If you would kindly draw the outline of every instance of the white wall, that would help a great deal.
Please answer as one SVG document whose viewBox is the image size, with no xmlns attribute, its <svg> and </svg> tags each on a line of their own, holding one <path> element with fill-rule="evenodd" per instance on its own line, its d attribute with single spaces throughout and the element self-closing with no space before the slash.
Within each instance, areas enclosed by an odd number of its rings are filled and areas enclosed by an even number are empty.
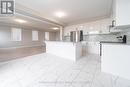
<svg viewBox="0 0 130 87">
<path fill-rule="evenodd" d="M 45 32 L 45 40 L 48 41 L 60 41 L 60 32 L 58 31 L 54 32 Z"/>
<path fill-rule="evenodd" d="M 56 34 L 56 41 L 60 41 L 60 31 L 57 31 Z"/>
<path fill-rule="evenodd" d="M 51 41 L 55 41 L 56 39 L 56 33 L 54 32 L 49 32 L 49 40 Z"/>
<path fill-rule="evenodd" d="M 42 45 L 44 40 L 44 31 L 40 30 L 38 30 L 38 39 L 40 40 L 36 41 L 32 41 L 32 30 L 37 30 L 35 29 L 28 29 L 22 28 L 22 41 L 11 41 L 11 28 L 13 27 L 1 26 L 0 27 L 0 48 L 10 47 L 25 46 L 35 46 L 33 45 L 37 46 L 35 45 L 39 46 L 37 45 Z"/>
</svg>

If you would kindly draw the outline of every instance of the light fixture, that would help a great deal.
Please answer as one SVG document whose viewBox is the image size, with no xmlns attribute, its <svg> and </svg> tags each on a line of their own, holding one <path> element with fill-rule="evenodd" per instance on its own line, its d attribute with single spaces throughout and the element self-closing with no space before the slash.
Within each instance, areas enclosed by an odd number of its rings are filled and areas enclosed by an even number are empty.
<svg viewBox="0 0 130 87">
<path fill-rule="evenodd" d="M 60 28 L 57 27 L 55 27 L 51 29 L 55 30 L 58 30 Z"/>
<path fill-rule="evenodd" d="M 56 12 L 55 15 L 56 16 L 60 18 L 67 16 L 66 15 L 64 12 L 60 11 L 58 12 Z"/>
<path fill-rule="evenodd" d="M 14 21 L 18 22 L 19 23 L 26 23 L 27 21 L 20 19 L 15 19 Z"/>
</svg>

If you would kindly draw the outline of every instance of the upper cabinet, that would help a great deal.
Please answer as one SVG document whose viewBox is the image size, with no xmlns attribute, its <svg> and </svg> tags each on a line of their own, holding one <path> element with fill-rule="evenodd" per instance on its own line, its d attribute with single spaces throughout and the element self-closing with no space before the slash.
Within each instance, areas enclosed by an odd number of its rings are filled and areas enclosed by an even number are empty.
<svg viewBox="0 0 130 87">
<path fill-rule="evenodd" d="M 113 20 L 116 20 L 112 22 L 114 23 L 112 24 L 116 24 L 114 25 L 118 27 L 119 26 L 130 26 L 130 0 L 112 0 L 114 1 L 113 4 L 113 15 L 112 13 Z"/>
</svg>

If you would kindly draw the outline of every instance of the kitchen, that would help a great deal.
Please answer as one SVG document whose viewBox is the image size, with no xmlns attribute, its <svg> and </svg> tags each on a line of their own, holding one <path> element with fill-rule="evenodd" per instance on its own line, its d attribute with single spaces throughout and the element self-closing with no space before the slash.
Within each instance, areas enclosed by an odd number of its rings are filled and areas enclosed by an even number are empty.
<svg viewBox="0 0 130 87">
<path fill-rule="evenodd" d="M 76 46 L 76 50 L 77 48 L 78 50 L 78 54 L 77 51 L 72 55 L 77 55 L 74 57 L 74 61 L 76 61 L 84 55 L 91 54 L 96 54 L 101 56 L 102 65 L 101 65 L 103 73 L 104 72 L 105 72 L 120 76 L 124 77 L 128 79 L 130 78 L 128 75 L 130 72 L 127 67 L 128 65 L 129 67 L 129 62 L 127 61 L 130 61 L 129 58 L 130 57 L 128 52 L 130 51 L 130 45 L 129 47 L 130 42 L 130 38 L 129 40 L 130 34 L 129 34 L 130 32 L 129 27 L 130 27 L 129 23 L 130 23 L 129 19 L 127 18 L 130 13 L 129 13 L 126 11 L 124 11 L 127 6 L 127 8 L 129 7 L 128 3 L 126 6 L 126 2 L 121 0 L 119 1 L 115 1 L 113 5 L 113 9 L 110 18 L 104 18 L 97 20 L 84 23 L 80 23 L 78 24 L 65 27 L 63 33 L 64 36 L 61 35 L 63 39 L 62 38 L 63 43 L 70 42 L 77 43 L 81 42 L 80 45 Z M 62 53 L 59 53 L 59 49 L 55 48 L 55 46 L 56 45 L 51 45 L 49 46 L 54 46 L 54 48 L 51 49 L 51 47 L 47 46 L 47 53 L 51 53 L 62 57 L 66 57 L 67 58 L 65 55 L 69 54 L 69 55 L 73 53 L 74 52 L 63 53 L 65 52 L 65 50 L 64 47 L 66 48 L 66 46 L 62 45 L 60 51 L 61 52 L 61 50 L 64 50 L 64 52 Z M 125 69 L 120 65 L 121 61 L 125 68 Z M 52 51 L 52 49 L 58 49 L 52 52 L 49 51 L 50 50 Z M 47 42 L 46 45 L 51 44 Z M 72 49 L 67 49 L 66 51 L 69 50 L 71 50 Z M 120 61 L 119 62 L 117 58 L 119 58 Z M 116 63 L 112 61 L 116 61 L 118 63 Z M 61 41 L 59 44 L 62 44 Z M 124 50 L 126 49 L 127 47 L 127 50 Z M 57 54 L 54 53 L 58 52 L 57 53 Z M 58 44 L 57 42 L 55 43 Z M 63 55 L 58 55 L 61 54 Z M 72 58 L 71 56 L 70 59 Z M 121 71 L 124 70 L 123 72 Z M 54 44 L 54 42 L 52 43 Z M 123 48 L 124 45 L 124 49 Z M 125 60 L 124 58 L 125 56 Z M 110 65 L 111 63 L 111 67 Z M 59 45 L 58 46 L 59 48 Z"/>
<path fill-rule="evenodd" d="M 16 5 L 9 11 L 15 13 L 11 14 L 6 14 L 9 12 L 3 13 L 6 11 L 1 5 L 0 22 L 0 83 L 0 87 L 57 87 L 130 87 L 130 72 L 129 68 L 130 64 L 130 54 L 129 56 L 130 48 L 130 11 L 125 9 L 130 8 L 130 1 L 128 0 L 71 0 L 38 0 L 40 1 L 34 0 L 35 1 L 29 0 L 30 1 L 25 0 L 5 1 L 3 0 L 0 5 L 4 2 L 5 3 L 12 3 Z"/>
</svg>

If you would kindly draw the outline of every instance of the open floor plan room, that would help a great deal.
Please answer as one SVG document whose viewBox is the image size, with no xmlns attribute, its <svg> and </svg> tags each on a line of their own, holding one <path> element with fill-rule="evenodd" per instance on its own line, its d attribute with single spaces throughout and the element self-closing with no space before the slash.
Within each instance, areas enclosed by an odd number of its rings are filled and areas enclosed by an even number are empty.
<svg viewBox="0 0 130 87">
<path fill-rule="evenodd" d="M 130 23 L 130 11 L 126 9 L 130 9 L 130 0 L 0 0 L 0 87 L 130 87 Z"/>
</svg>

